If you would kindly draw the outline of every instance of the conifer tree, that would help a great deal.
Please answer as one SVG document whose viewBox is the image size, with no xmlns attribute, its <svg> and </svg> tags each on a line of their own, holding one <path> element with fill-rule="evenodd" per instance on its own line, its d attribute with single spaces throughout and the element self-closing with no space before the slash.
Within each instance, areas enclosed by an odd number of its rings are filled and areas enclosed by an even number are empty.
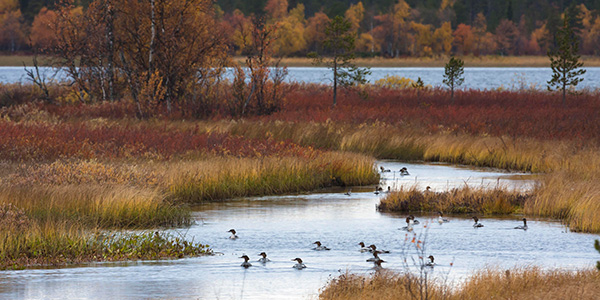
<svg viewBox="0 0 600 300">
<path fill-rule="evenodd" d="M 366 83 L 366 76 L 370 74 L 369 68 L 359 68 L 352 62 L 355 58 L 354 53 L 356 36 L 351 30 L 351 24 L 348 20 L 341 16 L 337 16 L 325 27 L 325 34 L 326 38 L 323 43 L 325 48 L 329 53 L 330 57 L 325 60 L 315 52 L 310 53 L 309 57 L 313 58 L 316 65 L 324 64 L 333 71 L 333 102 L 332 106 L 335 107 L 337 103 L 337 89 L 338 85 L 345 87 L 357 84 L 362 84 Z"/>
<path fill-rule="evenodd" d="M 562 98 L 563 106 L 566 102 L 566 92 L 569 87 L 576 87 L 583 79 L 581 76 L 586 73 L 586 69 L 578 69 L 583 66 L 583 62 L 579 61 L 580 55 L 577 54 L 579 50 L 579 42 L 570 24 L 569 15 L 565 13 L 563 20 L 563 25 L 558 31 L 556 35 L 557 41 L 557 49 L 548 52 L 548 56 L 550 60 L 553 73 L 551 80 L 547 82 L 548 84 L 548 90 L 558 90 L 562 91 Z"/>
<path fill-rule="evenodd" d="M 445 65 L 445 72 L 443 82 L 445 84 L 451 89 L 451 101 L 454 105 L 454 88 L 460 86 L 464 81 L 464 61 L 458 59 L 451 55 L 450 61 Z"/>
</svg>

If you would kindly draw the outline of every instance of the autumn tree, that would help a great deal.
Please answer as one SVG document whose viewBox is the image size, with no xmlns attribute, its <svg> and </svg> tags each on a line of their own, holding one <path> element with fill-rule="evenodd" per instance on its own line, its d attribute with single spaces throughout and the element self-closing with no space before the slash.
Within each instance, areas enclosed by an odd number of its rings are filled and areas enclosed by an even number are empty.
<svg viewBox="0 0 600 300">
<path fill-rule="evenodd" d="M 24 19 L 19 8 L 19 2 L 16 0 L 5 0 L 0 3 L 0 44 L 4 46 L 3 48 L 11 52 L 13 52 L 20 49 L 27 39 Z"/>
<path fill-rule="evenodd" d="M 450 22 L 444 22 L 441 27 L 436 29 L 433 34 L 433 40 L 434 52 L 440 54 L 450 54 L 452 47 L 453 39 L 451 26 Z"/>
<path fill-rule="evenodd" d="M 570 26 L 568 13 L 563 16 L 563 25 L 557 33 L 557 41 L 558 45 L 557 49 L 548 52 L 549 57 L 553 74 L 551 79 L 548 83 L 548 90 L 558 90 L 562 91 L 562 98 L 563 106 L 566 102 L 566 92 L 569 87 L 575 88 L 583 79 L 581 76 L 586 73 L 586 69 L 578 69 L 583 66 L 583 62 L 579 61 L 581 55 L 578 55 L 579 47 L 579 42 L 573 31 L 572 27 Z"/>
<path fill-rule="evenodd" d="M 38 49 L 51 49 L 55 47 L 56 40 L 53 32 L 52 25 L 56 23 L 57 15 L 55 11 L 47 9 L 48 8 L 44 7 L 40 11 L 35 17 L 31 27 L 31 32 L 29 37 L 31 42 L 31 46 Z"/>
<path fill-rule="evenodd" d="M 273 23 L 276 23 L 278 28 L 277 33 L 277 37 L 274 41 L 273 48 L 274 52 L 282 56 L 298 53 L 306 49 L 307 43 L 304 36 L 305 24 L 306 23 L 303 4 L 298 4 L 295 8 L 291 9 L 287 15 L 281 19 L 277 20 L 272 20 Z"/>
<path fill-rule="evenodd" d="M 451 103 L 454 104 L 454 88 L 460 86 L 464 81 L 464 62 L 460 59 L 458 59 L 451 55 L 449 62 L 445 66 L 445 70 L 443 82 L 445 84 L 450 88 L 451 92 Z"/>
<path fill-rule="evenodd" d="M 472 52 L 475 37 L 474 36 L 471 26 L 463 24 L 459 24 L 457 28 L 453 33 L 454 41 L 454 45 L 456 46 L 457 52 L 462 53 L 464 56 Z"/>
<path fill-rule="evenodd" d="M 324 44 L 325 49 L 329 51 L 330 59 L 325 59 L 316 53 L 311 53 L 309 56 L 313 58 L 316 64 L 324 64 L 333 70 L 333 102 L 332 107 L 335 107 L 337 103 L 337 89 L 338 85 L 345 87 L 353 85 L 357 83 L 366 83 L 366 76 L 371 73 L 366 69 L 357 67 L 353 64 L 355 44 L 355 36 L 351 31 L 351 23 L 343 17 L 337 15 L 325 29 L 326 37 Z"/>
<path fill-rule="evenodd" d="M 307 42 L 307 47 L 309 51 L 316 52 L 321 52 L 321 46 L 326 38 L 325 29 L 331 20 L 329 18 L 325 13 L 321 12 L 317 12 L 314 16 L 310 17 L 307 21 L 304 38 Z"/>
<path fill-rule="evenodd" d="M 498 49 L 501 55 L 510 55 L 514 54 L 514 49 L 515 41 L 518 35 L 518 30 L 516 26 L 512 21 L 506 19 L 502 19 L 500 23 L 496 29 L 496 41 L 498 45 Z"/>
</svg>

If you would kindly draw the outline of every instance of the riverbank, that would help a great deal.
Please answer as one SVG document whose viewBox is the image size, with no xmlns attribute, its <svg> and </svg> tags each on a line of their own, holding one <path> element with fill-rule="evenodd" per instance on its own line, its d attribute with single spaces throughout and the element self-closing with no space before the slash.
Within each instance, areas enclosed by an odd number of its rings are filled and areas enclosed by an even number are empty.
<svg viewBox="0 0 600 300">
<path fill-rule="evenodd" d="M 523 269 L 499 270 L 486 270 L 476 273 L 467 279 L 464 284 L 460 284 L 456 287 L 442 279 L 434 279 L 421 276 L 408 274 L 398 274 L 391 272 L 381 271 L 369 276 L 346 274 L 334 279 L 320 291 L 319 299 L 324 300 L 345 299 L 349 300 L 354 299 L 431 299 L 491 299 L 495 298 L 508 299 L 567 299 L 571 298 L 595 300 L 600 292 L 600 272 L 596 270 L 562 271 L 563 270 L 543 271 L 535 267 L 528 267 Z"/>
<path fill-rule="evenodd" d="M 550 63 L 547 56 L 495 56 L 458 56 L 465 61 L 465 67 L 500 67 L 504 68 L 517 67 L 537 67 L 550 68 Z M 417 68 L 419 67 L 428 68 L 432 67 L 443 68 L 448 61 L 449 57 L 442 56 L 440 57 L 412 57 L 390 58 L 375 57 L 373 58 L 356 58 L 354 61 L 357 66 L 378 68 L 379 67 L 394 67 L 401 68 L 406 67 Z M 281 59 L 280 65 L 290 67 L 309 67 L 314 66 L 312 59 L 301 57 L 286 57 Z M 582 56 L 581 60 L 583 61 L 585 67 L 600 67 L 600 57 L 594 56 Z M 237 57 L 233 60 L 239 63 L 244 63 L 245 57 Z"/>
<path fill-rule="evenodd" d="M 458 56 L 465 61 L 465 67 L 499 67 L 503 68 L 520 67 L 535 67 L 550 68 L 550 63 L 547 56 L 503 56 L 491 55 L 489 56 Z M 441 56 L 439 57 L 412 57 L 390 58 L 375 57 L 371 58 L 356 58 L 354 62 L 357 66 L 378 68 L 379 67 L 394 67 L 401 68 L 405 67 L 416 68 L 421 67 L 426 68 L 435 67 L 437 68 L 444 67 L 450 57 Z M 0 66 L 12 66 L 21 67 L 25 64 L 27 66 L 33 66 L 34 55 L 20 54 L 18 55 L 0 55 Z M 280 62 L 280 66 L 295 67 L 313 67 L 313 60 L 306 57 L 283 57 Z M 594 56 L 582 56 L 580 60 L 584 63 L 584 67 L 600 67 L 600 57 Z M 40 56 L 37 63 L 41 66 L 48 66 L 48 61 L 44 56 Z M 245 57 L 234 57 L 232 60 L 243 65 L 245 61 Z"/>
</svg>

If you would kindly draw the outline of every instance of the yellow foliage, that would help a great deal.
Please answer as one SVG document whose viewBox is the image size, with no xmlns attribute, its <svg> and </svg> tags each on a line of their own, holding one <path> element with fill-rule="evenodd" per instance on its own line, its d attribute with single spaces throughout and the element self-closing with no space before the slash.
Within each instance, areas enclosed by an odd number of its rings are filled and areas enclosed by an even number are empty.
<svg viewBox="0 0 600 300">
<path fill-rule="evenodd" d="M 361 23 L 364 17 L 365 9 L 361 1 L 356 4 L 351 4 L 347 11 L 345 12 L 345 16 L 347 20 L 349 20 L 351 24 L 351 31 L 356 33 L 360 27 L 360 23 Z"/>
<path fill-rule="evenodd" d="M 404 89 L 412 87 L 413 84 L 415 84 L 415 81 L 411 79 L 395 75 L 389 76 L 386 75 L 384 78 L 375 81 L 375 85 L 378 86 L 396 89 Z"/>
</svg>

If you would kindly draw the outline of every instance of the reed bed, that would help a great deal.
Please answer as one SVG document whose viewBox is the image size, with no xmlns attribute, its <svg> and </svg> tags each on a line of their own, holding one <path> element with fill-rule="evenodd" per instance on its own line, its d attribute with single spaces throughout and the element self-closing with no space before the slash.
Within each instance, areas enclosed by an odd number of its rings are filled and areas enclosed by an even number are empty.
<svg viewBox="0 0 600 300">
<path fill-rule="evenodd" d="M 76 185 L 51 186 L 34 185 L 30 186 L 0 186 L 0 205 L 12 205 L 22 210 L 29 219 L 44 223 L 57 223 L 66 222 L 83 226 L 87 228 L 116 229 L 131 229 L 150 228 L 164 226 L 186 226 L 191 224 L 190 212 L 184 207 L 167 202 L 164 195 L 155 190 L 135 188 L 124 186 Z"/>
<path fill-rule="evenodd" d="M 451 300 L 480 299 L 596 299 L 600 291 L 600 273 L 596 270 L 563 271 L 555 270 L 545 271 L 535 267 L 524 268 L 503 271 L 497 270 L 484 270 L 473 275 L 463 284 L 453 286 L 438 279 L 429 279 L 426 296 L 419 293 L 414 285 L 415 279 L 409 274 L 401 274 L 384 271 L 368 276 L 345 274 L 333 280 L 321 291 L 319 298 L 324 300 L 343 299 L 383 299 L 446 299 Z"/>
<path fill-rule="evenodd" d="M 347 153 L 340 153 L 330 152 L 311 159 L 296 157 L 271 157 L 242 159 L 226 157 L 200 161 L 174 163 L 169 165 L 165 176 L 167 193 L 173 202 L 198 203 L 208 201 L 223 200 L 237 197 L 295 193 L 299 193 L 329 186 L 349 186 L 374 184 L 379 182 L 379 176 L 374 167 L 373 159 L 363 155 Z"/>
<path fill-rule="evenodd" d="M 503 188 L 499 187 L 493 189 L 477 188 L 473 188 L 466 186 L 465 187 L 442 192 L 423 191 L 415 189 L 415 187 L 405 190 L 394 191 L 386 195 L 381 201 L 378 207 L 379 211 L 390 212 L 439 212 L 459 214 L 475 213 L 480 214 L 509 214 L 522 212 L 524 205 L 534 197 L 530 194 L 517 191 L 509 191 Z"/>
</svg>

